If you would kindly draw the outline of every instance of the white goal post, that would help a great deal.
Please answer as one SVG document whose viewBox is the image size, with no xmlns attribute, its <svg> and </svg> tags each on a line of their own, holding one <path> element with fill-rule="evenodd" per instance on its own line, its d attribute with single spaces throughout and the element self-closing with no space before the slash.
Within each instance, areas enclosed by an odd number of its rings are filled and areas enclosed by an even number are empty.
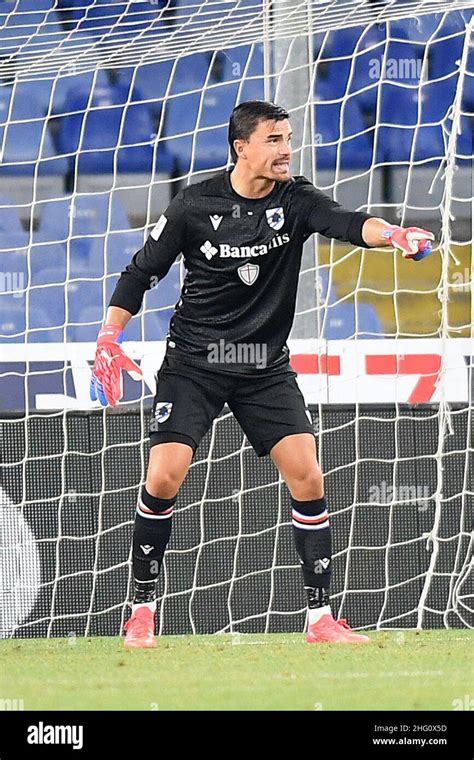
<svg viewBox="0 0 474 760">
<path fill-rule="evenodd" d="M 129 2 L 15 0 L 0 11 L 0 637 L 119 635 L 131 589 L 131 539 L 136 496 L 147 469 L 149 414 L 167 329 L 184 271 L 178 260 L 125 331 L 127 350 L 145 372 L 142 386 L 126 382 L 124 398 L 117 410 L 103 410 L 87 396 L 96 336 L 117 278 L 178 189 L 230 166 L 226 129 L 231 108 L 244 100 L 269 98 L 288 109 L 294 133 L 293 175 L 303 174 L 339 203 L 400 223 L 427 227 L 437 235 L 433 255 L 416 264 L 382 250 L 362 250 L 314 235 L 305 246 L 295 319 L 290 344 L 293 365 L 312 414 L 331 516 L 335 556 L 332 595 L 334 610 L 360 629 L 470 627 L 474 625 L 472 527 L 474 508 L 474 294 L 472 144 L 474 117 L 474 3 L 460 0 L 166 0 Z M 164 634 L 301 631 L 305 621 L 305 601 L 292 538 L 289 495 L 270 459 L 258 460 L 227 408 L 199 447 L 177 502 L 172 538 L 158 584 L 159 632 Z"/>
</svg>

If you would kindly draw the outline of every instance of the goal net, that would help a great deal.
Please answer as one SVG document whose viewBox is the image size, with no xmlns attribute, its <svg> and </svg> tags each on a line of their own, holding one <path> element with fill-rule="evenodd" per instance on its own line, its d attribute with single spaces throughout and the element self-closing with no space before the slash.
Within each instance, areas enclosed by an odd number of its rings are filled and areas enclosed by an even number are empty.
<svg viewBox="0 0 474 760">
<path fill-rule="evenodd" d="M 0 637 L 118 635 L 131 589 L 130 547 L 137 492 L 146 475 L 150 408 L 170 317 L 178 297 L 184 268 L 178 260 L 125 330 L 125 350 L 143 366 L 144 383 L 125 382 L 123 400 L 116 410 L 103 410 L 89 400 L 88 391 L 96 337 L 117 278 L 178 189 L 228 167 L 227 122 L 234 105 L 249 99 L 271 99 L 288 109 L 294 133 L 293 175 L 303 174 L 338 202 L 403 225 L 414 224 L 434 231 L 437 242 L 433 254 L 417 265 L 387 250 L 362 250 L 314 235 L 306 244 L 290 347 L 294 369 L 312 414 L 325 481 L 334 540 L 333 610 L 359 628 L 462 627 L 473 625 L 472 521 L 474 502 L 473 408 L 474 398 L 472 176 L 474 101 L 473 2 L 410 0 L 254 0 L 123 2 L 92 0 L 12 0 L 0 8 Z M 259 461 L 226 407 L 198 449 L 176 506 L 172 539 L 158 584 L 159 633 L 228 633 L 302 631 L 305 621 L 305 600 L 292 535 L 289 495 L 269 457 Z"/>
</svg>

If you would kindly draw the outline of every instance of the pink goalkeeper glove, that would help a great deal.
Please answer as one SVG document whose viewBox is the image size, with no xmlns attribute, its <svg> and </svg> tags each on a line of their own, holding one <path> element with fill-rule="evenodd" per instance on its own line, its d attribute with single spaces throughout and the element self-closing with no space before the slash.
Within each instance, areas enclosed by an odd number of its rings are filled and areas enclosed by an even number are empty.
<svg viewBox="0 0 474 760">
<path fill-rule="evenodd" d="M 99 400 L 102 406 L 110 405 L 114 407 L 123 395 L 122 370 L 126 371 L 135 380 L 140 380 L 143 373 L 138 365 L 125 355 L 120 345 L 123 335 L 122 329 L 114 325 L 105 325 L 99 332 L 97 340 L 97 346 L 90 387 L 90 396 L 92 401 Z"/>
<path fill-rule="evenodd" d="M 418 261 L 430 254 L 432 250 L 432 245 L 431 241 L 434 240 L 434 235 L 430 232 L 417 227 L 411 227 L 405 228 L 394 225 L 389 225 L 383 233 L 383 237 L 387 239 L 394 248 L 402 251 L 404 258 L 412 259 Z"/>
</svg>

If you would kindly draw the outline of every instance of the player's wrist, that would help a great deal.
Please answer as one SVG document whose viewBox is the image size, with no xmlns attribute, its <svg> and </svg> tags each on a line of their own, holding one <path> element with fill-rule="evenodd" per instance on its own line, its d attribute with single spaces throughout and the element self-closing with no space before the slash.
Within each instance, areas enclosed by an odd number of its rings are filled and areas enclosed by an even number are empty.
<svg viewBox="0 0 474 760">
<path fill-rule="evenodd" d="M 97 344 L 106 343 L 120 343 L 123 335 L 123 329 L 120 325 L 108 324 L 104 324 L 100 330 L 97 337 Z"/>
<path fill-rule="evenodd" d="M 394 233 L 398 231 L 400 231 L 404 229 L 403 227 L 396 225 L 386 225 L 382 233 L 382 237 L 388 241 L 391 245 L 394 245 L 393 242 L 392 238 Z"/>
</svg>

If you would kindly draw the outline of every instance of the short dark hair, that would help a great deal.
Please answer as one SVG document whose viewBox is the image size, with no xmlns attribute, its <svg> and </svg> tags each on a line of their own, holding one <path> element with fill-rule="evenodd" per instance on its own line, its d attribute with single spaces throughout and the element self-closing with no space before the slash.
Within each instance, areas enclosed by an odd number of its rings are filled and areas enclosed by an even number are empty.
<svg viewBox="0 0 474 760">
<path fill-rule="evenodd" d="M 288 112 L 283 108 L 271 102 L 256 100 L 251 100 L 240 104 L 234 108 L 229 120 L 228 139 L 232 160 L 235 164 L 237 160 L 237 155 L 233 147 L 234 140 L 239 139 L 244 141 L 248 140 L 260 121 L 265 121 L 270 120 L 279 121 L 290 118 Z"/>
</svg>

